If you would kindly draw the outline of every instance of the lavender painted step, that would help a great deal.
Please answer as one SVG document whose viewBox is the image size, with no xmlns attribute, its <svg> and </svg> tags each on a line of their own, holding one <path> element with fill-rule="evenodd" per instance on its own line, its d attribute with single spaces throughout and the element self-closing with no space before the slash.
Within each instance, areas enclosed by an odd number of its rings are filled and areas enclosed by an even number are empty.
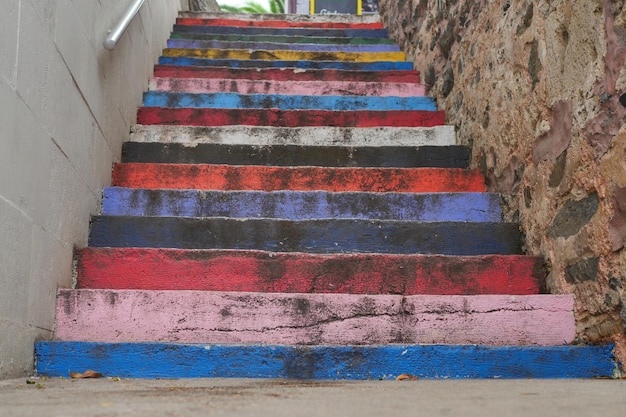
<svg viewBox="0 0 626 417">
<path fill-rule="evenodd" d="M 245 60 L 180 57 L 161 56 L 159 59 L 159 64 L 166 65 L 191 66 L 214 66 L 236 68 L 286 68 L 309 69 L 331 69 L 357 71 L 376 71 L 399 70 L 413 70 L 413 64 L 409 62 L 385 61 L 363 63 L 357 62 L 329 61 L 310 61 L 300 60 L 294 61 L 272 60 Z"/>
<path fill-rule="evenodd" d="M 429 296 L 320 294 L 244 293 L 194 291 L 101 290 L 75 290 L 63 289 L 58 292 L 56 338 L 67 341 L 118 342 L 246 343 L 298 345 L 324 344 L 343 345 L 376 345 L 388 343 L 522 345 L 561 345 L 571 343 L 576 335 L 573 317 L 573 295 L 542 295 L 518 296 L 496 295 L 474 296 Z"/>
<path fill-rule="evenodd" d="M 333 81 L 276 81 L 219 79 L 203 78 L 169 78 L 151 77 L 149 84 L 149 91 L 200 93 L 214 93 L 219 92 L 236 93 L 249 95 L 253 94 L 292 95 L 353 96 L 391 96 L 400 97 L 425 96 L 425 85 L 410 83 L 349 82 Z"/>
<path fill-rule="evenodd" d="M 175 24 L 173 27 L 173 32 L 188 33 L 215 34 L 234 34 L 257 35 L 305 36 L 324 37 L 346 37 L 369 38 L 382 38 L 386 39 L 390 37 L 386 29 L 327 29 L 305 28 L 279 28 L 257 27 L 245 27 L 211 26 L 185 25 Z"/>
<path fill-rule="evenodd" d="M 299 127 L 295 128 L 260 126 L 227 126 L 213 127 L 150 125 L 132 125 L 130 138 L 131 142 L 167 144 L 178 144 L 192 149 L 204 144 L 253 145 L 261 147 L 281 145 L 331 147 L 371 147 L 375 153 L 379 147 L 389 146 L 410 147 L 433 146 L 450 146 L 456 144 L 456 140 L 454 126 L 449 125 L 430 127 L 387 127 L 365 128 L 335 127 Z"/>
<path fill-rule="evenodd" d="M 102 211 L 102 215 L 133 216 L 263 218 L 275 218 L 295 220 L 338 218 L 404 220 L 427 222 L 451 221 L 456 222 L 496 222 L 502 220 L 499 195 L 487 193 L 444 193 L 424 194 L 402 193 L 343 193 L 283 191 L 273 192 L 233 191 L 229 192 L 186 190 L 158 190 L 105 187 Z"/>
<path fill-rule="evenodd" d="M 371 146 L 367 147 L 284 145 L 264 145 L 266 146 L 199 143 L 192 146 L 181 143 L 167 144 L 155 142 L 142 143 L 138 142 L 125 142 L 122 148 L 122 162 L 170 163 L 179 164 L 218 164 L 241 165 L 291 166 L 358 167 L 385 167 L 408 168 L 427 167 L 450 168 L 469 168 L 469 149 L 464 146 L 421 146 L 417 147 L 401 146 Z M 251 133 L 251 138 L 258 138 Z"/>
<path fill-rule="evenodd" d="M 228 49 L 283 50 L 306 51 L 329 52 L 398 52 L 402 50 L 398 46 L 392 44 L 374 45 L 316 44 L 279 43 L 252 41 L 248 42 L 236 41 L 202 40 L 180 39 L 169 39 L 167 43 L 168 48 L 214 49 Z"/>
<path fill-rule="evenodd" d="M 341 219 L 296 221 L 268 219 L 189 218 L 165 217 L 97 216 L 92 217 L 89 247 L 138 247 L 200 249 L 251 249 L 281 252 L 332 253 L 376 253 L 466 255 L 501 254 L 521 254 L 521 239 L 517 224 L 507 223 L 469 223 L 449 222 L 427 223 L 405 221 Z"/>
<path fill-rule="evenodd" d="M 255 109 L 264 109 L 275 108 L 283 110 L 310 110 L 308 109 L 335 111 L 345 110 L 349 111 L 358 110 L 382 111 L 399 110 L 416 110 L 433 111 L 437 110 L 435 101 L 430 97 L 376 97 L 340 96 L 316 96 L 256 94 L 248 95 L 229 93 L 196 94 L 186 93 L 175 93 L 151 91 L 144 93 L 143 106 L 148 107 L 189 108 Z"/>
</svg>

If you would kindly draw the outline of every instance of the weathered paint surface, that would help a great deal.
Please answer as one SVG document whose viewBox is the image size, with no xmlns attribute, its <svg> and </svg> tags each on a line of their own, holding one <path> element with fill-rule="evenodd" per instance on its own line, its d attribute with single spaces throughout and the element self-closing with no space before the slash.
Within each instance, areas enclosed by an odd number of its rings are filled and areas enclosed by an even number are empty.
<svg viewBox="0 0 626 417">
<path fill-rule="evenodd" d="M 138 111 L 137 120 L 139 124 L 161 124 L 201 126 L 244 125 L 287 127 L 325 126 L 346 127 L 430 127 L 444 124 L 445 115 L 443 111 L 405 110 L 386 111 L 364 110 L 357 111 L 303 110 L 257 109 L 205 109 L 148 107 L 140 107 Z"/>
<path fill-rule="evenodd" d="M 218 18 L 206 18 L 178 17 L 175 24 L 184 25 L 217 26 L 238 27 L 258 27 L 281 28 L 313 28 L 336 29 L 382 29 L 384 28 L 381 22 L 343 22 L 317 21 L 301 21 L 295 22 L 281 19 L 269 20 L 230 19 Z"/>
<path fill-rule="evenodd" d="M 277 81 L 220 79 L 190 78 L 170 78 L 152 77 L 149 83 L 149 89 L 153 91 L 200 93 L 209 93 L 222 92 L 246 94 L 296 95 L 309 96 L 317 95 L 326 96 L 375 96 L 382 97 L 389 96 L 402 97 L 425 96 L 425 86 L 412 83 L 350 82 L 325 80 L 321 81 Z M 434 100 L 427 100 L 434 105 Z"/>
<path fill-rule="evenodd" d="M 448 222 L 426 223 L 405 221 L 344 219 L 295 221 L 270 219 L 187 218 L 160 217 L 94 216 L 92 220 L 89 245 L 95 247 L 139 247 L 197 249 L 228 249 L 261 250 L 280 252 L 333 253 L 379 253 L 460 255 L 521 254 L 521 238 L 517 225 L 513 223 L 468 223 Z"/>
<path fill-rule="evenodd" d="M 344 14 L 330 15 L 291 14 L 267 14 L 245 13 L 228 13 L 228 19 L 261 21 L 266 20 L 283 20 L 291 22 L 332 22 L 355 23 L 376 23 L 381 21 L 379 15 L 348 15 Z M 180 11 L 178 17 L 190 18 L 213 19 L 217 18 L 221 19 L 225 18 L 223 12 L 190 12 Z"/>
<path fill-rule="evenodd" d="M 360 110 L 375 111 L 436 111 L 435 101 L 430 97 L 389 97 L 366 96 L 357 97 L 353 96 L 289 95 L 254 94 L 250 95 L 231 93 L 203 93 L 199 94 L 153 91 L 144 93 L 143 105 L 150 107 L 177 108 L 243 109 L 279 109 L 282 111 L 301 110 L 354 111 Z"/>
<path fill-rule="evenodd" d="M 499 195 L 486 193 L 334 193 L 314 191 L 310 192 L 279 191 L 271 192 L 245 191 L 230 191 L 164 190 L 109 187 L 104 189 L 102 215 L 137 216 L 157 216 L 254 218 L 276 218 L 294 220 L 340 218 L 406 220 L 428 222 L 448 221 L 463 222 L 496 222 L 502 220 Z"/>
<path fill-rule="evenodd" d="M 587 378 L 611 376 L 615 367 L 611 346 L 506 347 L 429 345 L 347 346 L 286 346 L 264 345 L 259 346 L 191 345 L 159 343 L 115 344 L 80 342 L 41 342 L 36 344 L 37 370 L 40 375 L 55 377 L 67 377 L 69 371 L 82 371 L 86 369 L 97 369 L 105 375 L 129 378 L 197 378 L 206 377 L 316 379 L 331 380 L 393 379 L 404 373 L 426 378 Z"/>
<path fill-rule="evenodd" d="M 384 29 L 329 29 L 307 28 L 283 28 L 279 30 L 275 28 L 251 27 L 202 26 L 192 25 L 180 25 L 176 24 L 173 28 L 173 32 L 194 33 L 229 34 L 262 35 L 274 35 L 278 34 L 286 36 L 291 36 L 340 37 L 375 38 L 388 38 L 388 32 Z"/>
<path fill-rule="evenodd" d="M 174 32 L 170 34 L 170 39 L 185 39 L 212 40 L 236 42 L 260 42 L 283 43 L 306 44 L 332 44 L 355 45 L 395 45 L 394 41 L 390 39 L 376 38 L 361 38 L 329 37 L 297 36 L 267 35 L 217 34 L 181 33 Z"/>
<path fill-rule="evenodd" d="M 348 254 L 322 255 L 299 253 L 275 253 L 258 251 L 154 249 L 150 248 L 84 248 L 76 252 L 78 288 L 109 289 L 182 290 L 262 292 L 299 293 L 398 294 L 410 295 L 421 294 L 444 295 L 497 294 L 539 294 L 545 283 L 542 258 L 516 255 L 494 255 L 465 257 L 429 255 Z"/>
<path fill-rule="evenodd" d="M 413 70 L 413 64 L 409 62 L 386 61 L 366 63 L 362 62 L 326 61 L 311 61 L 297 60 L 293 61 L 275 60 L 247 60 L 225 59 L 212 59 L 188 57 L 177 57 L 161 56 L 158 63 L 166 65 L 189 66 L 202 66 L 236 68 L 286 68 L 332 70 L 367 71 L 411 70 Z"/>
<path fill-rule="evenodd" d="M 166 65 L 156 65 L 154 69 L 154 77 L 183 78 L 220 79 L 240 79 L 250 81 L 302 81 L 351 82 L 410 83 L 420 83 L 419 72 L 412 70 L 372 71 L 353 71 L 326 69 L 313 69 L 305 70 L 293 68 L 238 68 Z"/>
<path fill-rule="evenodd" d="M 575 335 L 572 295 L 477 295 L 473 296 L 318 294 L 302 294 L 187 291 L 103 290 L 77 290 L 63 289 L 58 291 L 56 337 L 64 341 L 127 342 L 238 343 L 306 345 L 313 344 L 354 345 L 372 345 L 394 343 L 427 344 L 552 345 L 571 344 Z"/>
<path fill-rule="evenodd" d="M 427 168 L 344 168 L 310 167 L 242 166 L 195 164 L 170 164 L 122 163 L 114 165 L 113 176 L 113 185 L 120 187 L 219 190 L 245 190 L 274 191 L 278 190 L 321 191 L 412 192 L 485 192 L 484 178 L 478 170 Z"/>
<path fill-rule="evenodd" d="M 467 147 L 455 145 L 451 146 L 422 146 L 418 147 L 406 146 L 316 146 L 294 145 L 248 145 L 205 143 L 197 143 L 193 146 L 184 143 L 134 142 L 124 142 L 122 149 L 122 162 L 194 164 L 258 165 L 279 166 L 314 166 L 337 167 L 380 167 L 413 168 L 422 167 L 445 168 L 469 168 L 469 151 Z"/>
<path fill-rule="evenodd" d="M 416 127 L 412 128 L 394 127 L 348 128 L 323 126 L 317 127 L 297 127 L 293 128 L 258 126 L 227 126 L 213 127 L 201 126 L 133 125 L 131 129 L 131 142 L 140 142 L 177 143 L 192 147 L 202 144 L 235 144 L 244 145 L 253 144 L 259 146 L 288 145 L 303 146 L 351 146 L 355 147 L 364 146 L 378 147 L 383 146 L 398 146 L 413 147 L 430 145 L 437 146 L 449 146 L 455 144 L 455 137 L 454 126 L 448 125 L 429 127 Z"/>
<path fill-rule="evenodd" d="M 250 50 L 216 49 L 166 48 L 163 51 L 163 56 L 182 57 L 193 57 L 213 59 L 252 60 L 277 60 L 288 61 L 301 60 L 324 61 L 332 61 L 334 60 L 359 63 L 360 62 L 397 61 L 405 61 L 406 57 L 404 52 L 322 52 L 279 50 Z"/>
<path fill-rule="evenodd" d="M 400 48 L 396 45 L 386 44 L 344 45 L 346 44 L 323 44 L 319 43 L 315 44 L 278 43 L 254 41 L 246 42 L 238 41 L 203 40 L 190 39 L 171 39 L 167 41 L 167 48 L 213 49 L 256 50 L 281 50 L 304 51 L 327 52 L 400 52 Z"/>
</svg>

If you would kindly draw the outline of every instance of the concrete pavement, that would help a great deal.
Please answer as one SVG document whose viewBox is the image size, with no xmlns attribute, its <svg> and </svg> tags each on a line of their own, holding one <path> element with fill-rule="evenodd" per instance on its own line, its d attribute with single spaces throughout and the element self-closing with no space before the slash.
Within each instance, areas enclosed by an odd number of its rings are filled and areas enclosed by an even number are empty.
<svg viewBox="0 0 626 417">
<path fill-rule="evenodd" d="M 441 380 L 349 382 L 345 381 L 317 382 L 282 380 L 215 379 L 159 380 L 129 380 L 95 379 L 91 380 L 49 379 L 32 380 L 33 384 L 26 384 L 27 378 L 0 382 L 0 416 L 22 417 L 125 416 L 290 416 L 430 416 L 498 417 L 535 415 L 545 417 L 582 416 L 623 417 L 626 413 L 626 380 Z"/>
</svg>

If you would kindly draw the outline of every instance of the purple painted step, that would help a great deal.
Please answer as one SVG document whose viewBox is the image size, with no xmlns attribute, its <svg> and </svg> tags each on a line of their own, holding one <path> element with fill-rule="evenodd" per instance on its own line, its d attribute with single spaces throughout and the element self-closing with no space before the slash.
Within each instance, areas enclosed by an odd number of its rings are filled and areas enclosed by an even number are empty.
<svg viewBox="0 0 626 417">
<path fill-rule="evenodd" d="M 56 338 L 69 341 L 112 342 L 159 341 L 190 343 L 226 343 L 367 345 L 392 343 L 522 345 L 559 345 L 571 343 L 575 336 L 573 316 L 573 297 L 569 295 L 504 296 L 500 295 L 468 296 L 418 296 L 329 294 L 237 293 L 192 291 L 85 290 L 60 290 L 58 296 Z"/>
</svg>

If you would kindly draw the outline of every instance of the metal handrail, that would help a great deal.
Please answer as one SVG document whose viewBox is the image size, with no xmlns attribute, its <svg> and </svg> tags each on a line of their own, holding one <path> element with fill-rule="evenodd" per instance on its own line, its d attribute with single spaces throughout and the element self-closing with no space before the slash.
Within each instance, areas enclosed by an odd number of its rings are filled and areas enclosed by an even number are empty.
<svg viewBox="0 0 626 417">
<path fill-rule="evenodd" d="M 103 43 L 104 48 L 108 50 L 113 50 L 116 46 L 122 36 L 131 22 L 144 4 L 145 0 L 136 0 L 126 12 L 123 17 L 115 27 L 109 31 L 106 38 Z"/>
</svg>

